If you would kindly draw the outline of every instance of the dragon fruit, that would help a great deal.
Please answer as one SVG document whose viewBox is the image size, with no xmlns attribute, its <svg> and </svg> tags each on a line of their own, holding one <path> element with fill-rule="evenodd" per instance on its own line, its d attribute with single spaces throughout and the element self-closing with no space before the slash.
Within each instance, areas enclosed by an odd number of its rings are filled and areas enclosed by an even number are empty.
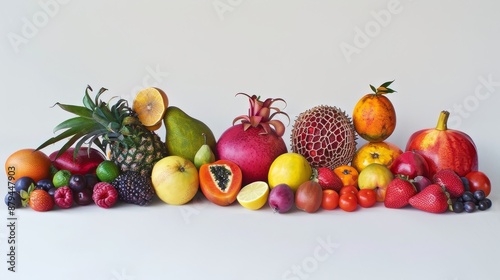
<svg viewBox="0 0 500 280">
<path fill-rule="evenodd" d="M 273 103 L 279 101 L 286 103 L 282 98 L 269 98 L 262 102 L 256 95 L 249 96 L 247 93 L 239 93 L 235 96 L 244 95 L 249 98 L 250 106 L 248 115 L 242 115 L 235 118 L 232 126 L 222 133 L 216 145 L 216 154 L 219 159 L 229 160 L 237 164 L 242 171 L 243 178 L 242 183 L 246 185 L 252 182 L 259 181 L 267 181 L 269 168 L 274 160 L 280 155 L 288 151 L 285 143 L 282 137 L 285 131 L 285 125 L 280 121 L 272 118 L 280 113 L 288 118 L 287 114 L 276 107 L 272 107 Z M 234 123 L 241 121 L 238 125 Z"/>
</svg>

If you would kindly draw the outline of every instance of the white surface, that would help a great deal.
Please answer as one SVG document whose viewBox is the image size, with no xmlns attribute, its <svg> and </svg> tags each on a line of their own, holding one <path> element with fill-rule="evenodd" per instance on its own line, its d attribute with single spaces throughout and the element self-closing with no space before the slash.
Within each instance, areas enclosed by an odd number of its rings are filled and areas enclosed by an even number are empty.
<svg viewBox="0 0 500 280">
<path fill-rule="evenodd" d="M 1 279 L 386 279 L 426 279 L 435 280 L 498 279 L 500 246 L 497 236 L 500 225 L 499 207 L 498 134 L 500 78 L 498 66 L 500 45 L 497 1 L 262 1 L 226 0 L 192 1 L 144 1 L 125 4 L 121 1 L 4 1 L 0 6 L 2 123 L 1 160 L 17 149 L 37 146 L 51 135 L 54 126 L 70 116 L 61 110 L 49 107 L 58 101 L 73 104 L 80 102 L 87 84 L 98 90 L 101 86 L 109 89 L 108 96 L 118 95 L 130 99 L 137 90 L 145 86 L 158 86 L 167 92 L 171 104 L 206 122 L 218 137 L 230 125 L 233 117 L 247 113 L 247 100 L 234 96 L 237 92 L 285 98 L 288 104 L 286 112 L 293 118 L 310 107 L 322 104 L 338 106 L 351 114 L 356 101 L 369 91 L 368 84 L 378 85 L 393 78 L 397 93 L 389 96 L 397 110 L 398 126 L 389 140 L 403 148 L 410 134 L 418 129 L 434 127 L 441 109 L 452 111 L 449 127 L 467 132 L 477 144 L 481 170 L 491 176 L 493 208 L 482 213 L 434 215 L 410 209 L 390 210 L 380 206 L 349 213 L 339 210 L 309 214 L 296 211 L 285 215 L 273 214 L 269 207 L 253 212 L 238 206 L 218 207 L 201 198 L 189 205 L 175 207 L 159 203 L 143 208 L 125 204 L 108 211 L 92 206 L 38 213 L 28 209 L 17 209 L 17 273 L 7 272 L 7 227 L 0 226 Z M 348 43 L 358 52 L 346 56 L 340 48 Z M 372 33 L 363 42 L 356 28 Z M 3 207 L 3 223 L 7 224 L 7 210 Z M 291 124 L 284 137 L 288 142 Z M 491 80 L 489 88 L 484 86 L 484 80 Z M 7 188 L 0 188 L 2 200 Z M 44 150 L 48 153 L 57 147 Z"/>
</svg>

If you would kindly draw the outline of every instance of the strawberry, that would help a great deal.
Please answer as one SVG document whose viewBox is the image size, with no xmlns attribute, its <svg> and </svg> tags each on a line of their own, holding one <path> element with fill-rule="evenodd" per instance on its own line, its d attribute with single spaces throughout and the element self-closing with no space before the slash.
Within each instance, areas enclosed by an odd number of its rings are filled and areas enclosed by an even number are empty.
<svg viewBox="0 0 500 280">
<path fill-rule="evenodd" d="M 53 209 L 54 205 L 54 201 L 53 199 L 47 191 L 40 189 L 36 189 L 28 193 L 29 194 L 28 203 L 31 208 L 36 211 L 43 212 L 48 211 Z"/>
<path fill-rule="evenodd" d="M 110 183 L 102 182 L 98 182 L 94 187 L 92 198 L 94 200 L 95 204 L 102 208 L 109 208 L 113 206 L 116 202 L 118 199 L 118 191 Z"/>
<path fill-rule="evenodd" d="M 461 196 L 465 192 L 465 188 L 463 183 L 461 179 L 456 172 L 451 169 L 440 169 L 433 177 L 433 183 L 437 184 L 445 188 L 449 193 L 451 198 L 457 198 Z"/>
<path fill-rule="evenodd" d="M 320 167 L 316 169 L 314 176 L 315 174 L 315 181 L 319 183 L 323 190 L 327 189 L 331 189 L 336 191 L 338 193 L 343 186 L 343 183 L 339 176 L 335 174 L 333 170 L 327 167 Z"/>
<path fill-rule="evenodd" d="M 409 199 L 418 193 L 414 185 L 409 181 L 400 177 L 395 177 L 388 185 L 386 189 L 386 194 L 384 202 L 385 207 L 390 208 L 400 208 L 404 207 L 409 204 Z"/>
<path fill-rule="evenodd" d="M 444 213 L 449 209 L 451 202 L 449 195 L 444 188 L 437 184 L 431 184 L 415 195 L 409 199 L 409 204 L 413 207 L 417 209 L 432 213 Z"/>
</svg>

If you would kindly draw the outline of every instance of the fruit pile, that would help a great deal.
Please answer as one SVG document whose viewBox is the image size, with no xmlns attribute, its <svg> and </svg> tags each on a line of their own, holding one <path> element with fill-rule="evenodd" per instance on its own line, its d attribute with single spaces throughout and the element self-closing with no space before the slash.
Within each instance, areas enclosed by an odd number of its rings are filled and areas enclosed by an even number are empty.
<svg viewBox="0 0 500 280">
<path fill-rule="evenodd" d="M 396 111 L 386 95 L 396 92 L 390 88 L 392 81 L 383 84 L 377 88 L 370 86 L 373 92 L 362 97 L 354 107 L 352 120 L 345 112 L 334 106 L 320 105 L 307 110 L 296 117 L 291 133 L 291 152 L 283 139 L 285 125 L 274 117 L 281 115 L 291 120 L 288 115 L 274 103 L 287 103 L 280 98 L 261 100 L 258 96 L 237 93 L 248 98 L 250 106 L 248 114 L 236 117 L 232 125 L 217 139 L 205 123 L 188 115 L 178 107 L 170 106 L 168 96 L 159 88 L 146 88 L 137 93 L 131 107 L 127 100 L 120 99 L 112 103 L 103 101 L 101 97 L 106 91 L 103 87 L 91 98 L 92 88 L 87 86 L 81 105 L 55 104 L 60 108 L 74 115 L 56 126 L 54 130 L 59 133 L 36 148 L 16 151 L 4 163 L 9 182 L 9 189 L 4 202 L 12 209 L 27 206 L 37 211 L 48 211 L 56 208 L 63 209 L 94 204 L 102 208 L 110 208 L 120 202 L 142 206 L 149 205 L 156 197 L 166 204 L 181 205 L 189 203 L 198 192 L 215 205 L 226 206 L 237 202 L 246 209 L 259 210 L 267 204 L 274 212 L 285 213 L 294 208 L 308 213 L 339 208 L 349 212 L 379 204 L 391 209 L 398 208 L 417 209 L 432 213 L 481 211 L 489 209 L 492 203 L 488 196 L 491 191 L 491 183 L 486 174 L 478 170 L 478 159 L 475 145 L 471 138 L 463 132 L 447 128 L 448 111 L 441 112 L 436 128 L 421 129 L 411 135 L 404 150 L 386 140 L 396 128 Z M 60 149 L 47 156 L 42 150 L 62 140 L 67 140 Z M 163 126 L 166 133 L 163 141 L 156 131 Z M 368 142 L 357 148 L 357 136 Z"/>
</svg>

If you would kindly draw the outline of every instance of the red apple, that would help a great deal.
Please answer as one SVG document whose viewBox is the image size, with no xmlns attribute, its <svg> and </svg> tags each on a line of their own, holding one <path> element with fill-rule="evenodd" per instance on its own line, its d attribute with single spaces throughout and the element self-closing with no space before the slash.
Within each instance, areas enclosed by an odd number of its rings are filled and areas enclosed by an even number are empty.
<svg viewBox="0 0 500 280">
<path fill-rule="evenodd" d="M 391 172 L 395 175 L 402 175 L 408 177 L 408 179 L 412 179 L 417 176 L 421 176 L 428 177 L 429 175 L 429 167 L 427 162 L 423 156 L 413 151 L 405 151 L 395 159 L 390 168 Z"/>
</svg>

